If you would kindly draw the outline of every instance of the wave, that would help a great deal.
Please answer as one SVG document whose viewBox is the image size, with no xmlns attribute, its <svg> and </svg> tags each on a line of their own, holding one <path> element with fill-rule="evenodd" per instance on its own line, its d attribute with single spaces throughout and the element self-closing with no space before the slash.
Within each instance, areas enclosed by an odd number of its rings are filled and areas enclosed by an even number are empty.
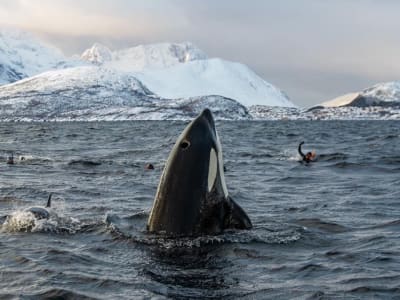
<svg viewBox="0 0 400 300">
<path fill-rule="evenodd" d="M 99 166 L 103 163 L 99 161 L 89 160 L 81 159 L 77 159 L 79 160 L 72 160 L 68 162 L 68 165 L 71 166 L 76 165 L 80 165 L 86 167 L 92 167 Z"/>
<path fill-rule="evenodd" d="M 289 226 L 283 226 L 272 230 L 263 226 L 256 226 L 250 230 L 225 230 L 224 234 L 214 235 L 207 235 L 195 237 L 172 237 L 149 233 L 146 230 L 146 222 L 148 217 L 148 213 L 142 211 L 130 216 L 124 217 L 120 217 L 117 215 L 106 215 L 104 221 L 109 230 L 117 239 L 128 240 L 134 243 L 156 246 L 164 249 L 187 248 L 200 248 L 212 245 L 231 244 L 251 244 L 255 243 L 268 244 L 289 244 L 298 241 L 302 236 L 302 229 L 297 227 Z"/>
<path fill-rule="evenodd" d="M 63 216 L 58 215 L 53 209 L 48 209 L 50 216 L 48 219 L 38 219 L 32 212 L 24 210 L 18 210 L 13 212 L 4 218 L 3 222 L 0 226 L 0 231 L 10 233 L 19 232 L 32 233 L 39 232 L 62 233 L 67 233 L 72 234 L 77 232 L 81 229 L 82 225 L 80 221 L 74 218 Z"/>
<path fill-rule="evenodd" d="M 96 299 L 98 298 L 91 297 L 81 293 L 72 290 L 57 288 L 52 288 L 42 292 L 31 294 L 25 294 L 23 293 L 19 295 L 22 299 L 28 298 L 31 299 L 31 298 L 38 299 L 80 299 L 87 300 Z"/>
<path fill-rule="evenodd" d="M 385 228 L 395 226 L 395 227 L 400 226 L 400 218 L 399 220 L 395 220 L 387 222 L 373 226 L 366 228 L 368 229 L 372 229 Z"/>
<path fill-rule="evenodd" d="M 365 165 L 360 163 L 356 163 L 352 162 L 343 161 L 341 162 L 340 162 L 330 165 L 332 167 L 344 169 L 345 168 L 359 168 L 365 166 L 367 165 Z"/>
<path fill-rule="evenodd" d="M 349 157 L 346 154 L 339 152 L 335 153 L 321 154 L 318 155 L 318 161 L 330 161 L 345 160 Z"/>
<path fill-rule="evenodd" d="M 383 157 L 379 160 L 382 161 L 383 163 L 390 164 L 400 164 L 400 156 L 385 156 L 387 157 Z"/>
<path fill-rule="evenodd" d="M 366 294 L 373 293 L 374 297 L 375 299 L 375 297 L 379 298 L 383 296 L 382 294 L 387 294 L 392 295 L 400 293 L 400 288 L 398 287 L 388 288 L 384 287 L 370 286 L 359 286 L 348 291 L 346 292 L 361 294 Z M 380 294 L 380 296 L 377 295 Z"/>
<path fill-rule="evenodd" d="M 237 153 L 237 155 L 243 158 L 270 158 L 275 156 L 269 153 L 262 153 L 246 152 L 242 151 L 242 152 Z"/>
<path fill-rule="evenodd" d="M 22 204 L 27 202 L 16 197 L 12 196 L 0 196 L 0 203 L 3 204 Z"/>
<path fill-rule="evenodd" d="M 321 219 L 315 218 L 303 218 L 305 219 L 300 219 L 296 221 L 297 224 L 310 228 L 319 230 L 331 233 L 342 233 L 350 230 L 344 226 L 341 225 L 336 223 L 323 221 Z"/>
<path fill-rule="evenodd" d="M 383 137 L 384 140 L 390 140 L 395 139 L 400 137 L 400 135 L 396 134 L 389 134 Z"/>
<path fill-rule="evenodd" d="M 39 156 L 31 154 L 24 154 L 14 153 L 13 156 L 14 160 L 14 164 L 31 164 L 31 165 L 48 163 L 54 161 L 52 158 Z M 7 155 L 1 156 L 0 155 L 0 160 L 5 160 L 10 156 L 8 153 Z"/>
</svg>

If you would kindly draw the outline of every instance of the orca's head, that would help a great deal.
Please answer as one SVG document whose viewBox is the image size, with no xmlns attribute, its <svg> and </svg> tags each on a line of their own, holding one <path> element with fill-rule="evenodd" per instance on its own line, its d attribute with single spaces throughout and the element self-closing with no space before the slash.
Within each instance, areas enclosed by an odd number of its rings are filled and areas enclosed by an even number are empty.
<svg viewBox="0 0 400 300">
<path fill-rule="evenodd" d="M 221 145 L 215 127 L 215 123 L 210 109 L 206 109 L 186 127 L 177 140 L 170 154 L 161 177 L 151 214 L 149 218 L 148 227 L 150 231 L 165 231 L 169 233 L 176 233 L 191 234 L 197 231 L 196 225 L 200 222 L 202 212 L 209 205 L 206 201 L 210 201 L 210 194 L 212 194 L 212 202 L 227 198 L 228 194 L 224 178 Z"/>
<path fill-rule="evenodd" d="M 34 217 L 38 220 L 44 219 L 48 219 L 50 218 L 50 214 L 48 210 L 42 207 L 31 207 L 24 210 L 27 212 L 28 212 L 32 213 Z"/>
</svg>

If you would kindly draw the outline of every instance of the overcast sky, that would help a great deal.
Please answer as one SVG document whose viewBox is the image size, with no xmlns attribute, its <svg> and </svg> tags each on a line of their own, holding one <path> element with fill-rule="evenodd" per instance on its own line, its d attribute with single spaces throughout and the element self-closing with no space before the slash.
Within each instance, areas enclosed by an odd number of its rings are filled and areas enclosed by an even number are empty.
<svg viewBox="0 0 400 300">
<path fill-rule="evenodd" d="M 80 53 L 95 42 L 100 42 L 114 49 L 132 46 L 143 43 L 191 41 L 212 57 L 218 57 L 247 64 L 263 78 L 286 92 L 292 101 L 300 106 L 308 106 L 325 101 L 345 93 L 359 90 L 379 82 L 400 80 L 400 1 L 393 0 L 216 0 L 10 0 L 0 0 L 0 25 L 10 25 L 34 32 L 69 55 Z"/>
</svg>

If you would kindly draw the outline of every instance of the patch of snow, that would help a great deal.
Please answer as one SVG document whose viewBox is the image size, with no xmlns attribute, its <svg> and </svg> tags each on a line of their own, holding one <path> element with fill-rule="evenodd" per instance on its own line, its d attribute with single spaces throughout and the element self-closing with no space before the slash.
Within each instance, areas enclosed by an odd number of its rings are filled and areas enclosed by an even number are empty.
<svg viewBox="0 0 400 300">
<path fill-rule="evenodd" d="M 374 101 L 385 102 L 400 102 L 400 81 L 392 81 L 394 82 L 389 82 L 377 84 L 371 87 L 366 89 L 361 92 L 361 95 L 367 98 L 371 98 L 376 100 Z"/>
<path fill-rule="evenodd" d="M 358 97 L 359 97 L 360 93 L 349 93 L 326 102 L 321 103 L 320 106 L 327 107 L 335 107 L 344 106 L 349 104 L 353 101 Z"/>
<path fill-rule="evenodd" d="M 114 51 L 109 50 L 108 48 L 100 44 L 96 43 L 92 48 L 85 50 L 81 57 L 83 60 L 103 66 L 103 67 L 112 68 L 128 72 L 137 71 L 142 71 L 146 69 L 158 69 L 167 68 L 177 64 L 184 63 L 191 61 L 207 59 L 207 55 L 201 50 L 188 41 L 184 43 L 164 43 L 141 45 L 135 47 Z"/>
<path fill-rule="evenodd" d="M 216 58 L 211 59 L 191 61 L 184 64 L 178 64 L 168 68 L 147 70 L 135 74 L 146 86 L 154 92 L 162 97 L 169 98 L 182 98 L 209 95 L 220 95 L 225 97 L 234 99 L 247 106 L 258 104 L 274 106 L 295 107 L 295 106 L 284 93 L 261 78 L 245 65 L 238 63 L 231 62 Z"/>
<path fill-rule="evenodd" d="M 81 64 L 82 62 L 70 60 L 66 59 L 60 50 L 43 43 L 34 38 L 31 34 L 15 29 L 0 29 L 0 85 L 9 83 L 53 69 L 58 69 Z"/>
</svg>

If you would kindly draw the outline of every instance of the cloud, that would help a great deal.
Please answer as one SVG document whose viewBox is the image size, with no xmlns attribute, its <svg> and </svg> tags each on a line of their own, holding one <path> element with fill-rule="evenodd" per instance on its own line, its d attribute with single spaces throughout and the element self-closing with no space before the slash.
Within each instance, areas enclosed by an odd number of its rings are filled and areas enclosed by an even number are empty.
<svg viewBox="0 0 400 300">
<path fill-rule="evenodd" d="M 0 9 L 0 22 L 4 24 L 17 26 L 23 28 L 55 34 L 80 36 L 85 35 L 111 36 L 118 38 L 135 36 L 156 35 L 169 30 L 173 30 L 176 25 L 184 25 L 184 20 L 179 24 L 176 22 L 170 22 L 170 18 L 174 19 L 175 11 L 168 9 L 163 9 L 166 5 L 161 3 L 157 6 L 145 4 L 146 1 L 98 1 L 88 0 L 84 1 L 70 0 L 71 1 L 63 0 L 54 1 L 48 0 L 38 0 L 34 1 L 20 0 L 12 2 L 14 7 L 10 7 L 10 1 L 6 1 L 7 5 L 1 2 Z"/>
</svg>

